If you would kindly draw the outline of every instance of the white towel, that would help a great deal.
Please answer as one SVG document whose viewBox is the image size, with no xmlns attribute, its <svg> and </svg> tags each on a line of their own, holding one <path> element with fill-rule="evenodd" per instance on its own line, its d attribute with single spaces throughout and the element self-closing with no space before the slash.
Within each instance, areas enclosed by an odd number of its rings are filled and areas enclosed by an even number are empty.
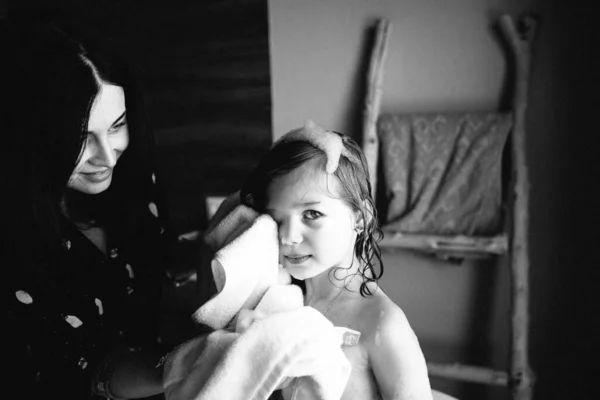
<svg viewBox="0 0 600 400">
<path fill-rule="evenodd" d="M 192 340 L 180 346 L 169 355 L 164 367 L 165 373 L 164 380 L 165 396 L 167 400 L 265 400 L 276 390 L 289 383 L 293 385 L 298 382 L 295 398 L 299 400 L 310 399 L 336 400 L 341 397 L 349 376 L 351 367 L 341 348 L 343 330 L 337 329 L 315 309 L 310 307 L 302 307 L 295 310 L 277 313 L 255 322 L 243 333 L 230 332 L 222 330 Z M 301 381 L 289 380 L 290 377 L 303 377 Z"/>
<path fill-rule="evenodd" d="M 236 193 L 228 197 L 221 205 L 207 228 L 204 239 L 214 251 L 221 249 L 227 244 L 231 242 L 245 230 L 249 227 L 252 222 L 260 215 L 257 212 L 250 208 L 239 204 L 238 198 L 239 194 Z"/>
<path fill-rule="evenodd" d="M 201 336 L 181 345 L 167 356 L 163 383 L 167 400 L 211 399 L 228 400 L 266 400 L 273 391 L 291 385 L 292 398 L 299 400 L 338 400 L 342 394 L 350 374 L 351 366 L 341 348 L 342 344 L 353 345 L 359 335 L 356 331 L 335 327 L 320 313 L 313 308 L 303 306 L 303 294 L 299 287 L 289 284 L 289 274 L 280 268 L 278 261 L 277 225 L 268 215 L 259 215 L 243 205 L 237 207 L 223 218 L 207 235 L 207 240 L 217 251 L 212 261 L 212 269 L 218 293 L 194 313 L 193 319 L 218 330 L 207 336 Z"/>
<path fill-rule="evenodd" d="M 225 327 L 241 309 L 254 309 L 269 286 L 279 283 L 281 274 L 278 259 L 278 247 L 277 226 L 274 220 L 267 215 L 259 215 L 251 209 L 243 205 L 239 205 L 218 224 L 211 232 L 207 233 L 206 240 L 212 248 L 218 249 L 211 263 L 212 271 L 218 293 L 195 312 L 193 316 L 195 321 L 209 326 L 215 329 L 220 329 Z"/>
<path fill-rule="evenodd" d="M 303 306 L 303 295 L 301 290 L 298 286 L 286 284 L 285 285 L 277 284 L 269 287 L 264 294 L 255 309 L 241 309 L 236 316 L 235 321 L 235 331 L 242 333 L 255 321 L 276 313 L 295 310 Z"/>
</svg>

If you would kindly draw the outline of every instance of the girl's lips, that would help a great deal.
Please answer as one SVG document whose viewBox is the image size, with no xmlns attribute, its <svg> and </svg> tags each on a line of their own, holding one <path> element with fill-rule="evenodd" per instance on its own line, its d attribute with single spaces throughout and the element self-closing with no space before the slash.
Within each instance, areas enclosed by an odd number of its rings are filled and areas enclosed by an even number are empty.
<svg viewBox="0 0 600 400">
<path fill-rule="evenodd" d="M 300 264 L 304 262 L 310 258 L 312 256 L 308 255 L 302 256 L 296 255 L 292 255 L 294 256 L 284 256 L 287 261 L 291 264 Z"/>
</svg>

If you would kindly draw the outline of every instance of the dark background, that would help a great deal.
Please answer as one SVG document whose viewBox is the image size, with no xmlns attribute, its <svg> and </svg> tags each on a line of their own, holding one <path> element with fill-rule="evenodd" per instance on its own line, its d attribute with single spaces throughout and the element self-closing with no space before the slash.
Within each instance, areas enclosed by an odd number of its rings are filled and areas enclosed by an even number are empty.
<svg viewBox="0 0 600 400">
<path fill-rule="evenodd" d="M 10 16 L 16 15 L 34 18 L 51 18 L 68 14 L 117 43 L 138 71 L 147 94 L 149 118 L 156 137 L 160 178 L 166 192 L 166 210 L 171 230 L 180 233 L 202 228 L 206 221 L 205 196 L 224 196 L 238 189 L 249 171 L 272 143 L 268 8 L 267 0 L 184 0 L 148 2 L 109 0 L 57 0 L 53 1 L 5 1 L 1 13 Z"/>
<path fill-rule="evenodd" d="M 272 143 L 268 8 L 267 0 L 183 0 L 148 2 L 109 0 L 64 0 L 44 1 L 0 0 L 0 17 L 22 17 L 45 20 L 73 17 L 92 31 L 105 37 L 113 43 L 137 72 L 146 94 L 147 110 L 157 145 L 157 174 L 165 196 L 161 211 L 168 228 L 174 235 L 203 229 L 207 221 L 206 196 L 225 196 L 239 189 L 252 167 L 269 148 Z M 163 286 L 161 329 L 163 342 L 174 346 L 202 332 L 205 328 L 194 325 L 190 314 L 214 293 L 214 285 L 208 267 L 194 280 L 187 280 L 201 264 L 202 248 L 196 239 L 176 242 L 169 252 L 171 256 Z"/>
</svg>

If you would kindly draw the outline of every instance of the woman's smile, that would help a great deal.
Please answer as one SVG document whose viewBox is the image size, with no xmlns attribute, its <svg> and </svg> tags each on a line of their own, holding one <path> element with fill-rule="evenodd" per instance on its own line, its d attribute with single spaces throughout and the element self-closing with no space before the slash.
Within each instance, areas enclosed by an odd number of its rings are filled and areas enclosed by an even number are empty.
<svg viewBox="0 0 600 400">
<path fill-rule="evenodd" d="M 80 174 L 84 176 L 88 181 L 95 183 L 99 183 L 104 181 L 110 177 L 112 173 L 112 168 L 107 168 L 103 170 L 96 172 L 81 172 Z"/>
</svg>

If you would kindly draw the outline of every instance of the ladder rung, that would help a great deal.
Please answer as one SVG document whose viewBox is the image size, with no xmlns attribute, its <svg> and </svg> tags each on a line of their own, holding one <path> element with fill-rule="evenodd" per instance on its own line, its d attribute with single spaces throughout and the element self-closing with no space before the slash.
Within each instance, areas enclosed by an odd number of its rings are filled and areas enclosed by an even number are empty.
<svg viewBox="0 0 600 400">
<path fill-rule="evenodd" d="M 430 376 L 486 384 L 500 386 L 508 386 L 509 377 L 508 373 L 504 371 L 500 371 L 482 367 L 468 365 L 464 365 L 456 363 L 448 364 L 427 362 L 428 372 Z"/>
<path fill-rule="evenodd" d="M 435 252 L 442 252 L 484 254 L 506 254 L 508 247 L 508 239 L 506 234 L 502 234 L 490 237 L 485 237 L 458 235 L 454 236 L 403 233 L 384 229 L 384 239 L 378 244 L 382 248 L 401 248 L 417 250 L 425 250 Z"/>
</svg>

